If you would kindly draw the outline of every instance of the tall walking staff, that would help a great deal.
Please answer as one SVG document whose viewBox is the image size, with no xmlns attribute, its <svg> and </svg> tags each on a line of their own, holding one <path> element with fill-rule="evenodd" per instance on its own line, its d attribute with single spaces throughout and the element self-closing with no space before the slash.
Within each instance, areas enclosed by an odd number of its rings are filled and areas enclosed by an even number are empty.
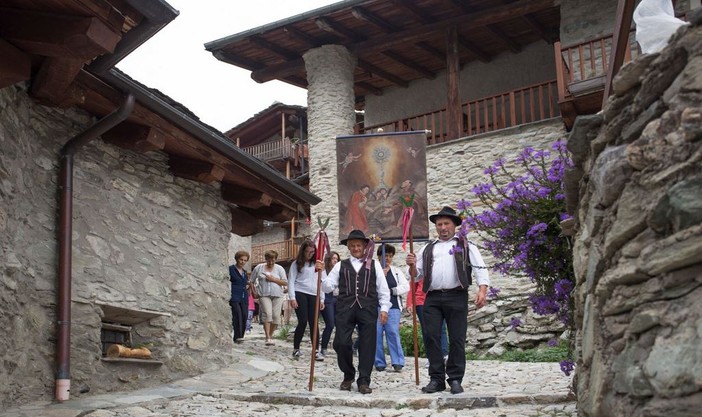
<svg viewBox="0 0 702 417">
<path fill-rule="evenodd" d="M 325 250 L 329 252 L 330 248 L 329 240 L 325 230 L 329 223 L 329 217 L 323 223 L 318 216 L 317 221 L 320 229 L 315 236 L 313 241 L 315 242 L 316 248 L 316 261 L 324 261 Z M 317 349 L 318 322 L 320 306 L 320 297 L 322 274 L 322 269 L 318 273 L 315 305 L 316 305 L 314 317 L 312 333 L 311 336 L 313 349 Z M 316 361 L 315 355 L 310 355 L 310 372 L 308 386 L 309 391 L 313 390 L 315 359 Z"/>
<path fill-rule="evenodd" d="M 402 249 L 407 251 L 407 241 L 409 238 L 409 252 L 414 253 L 413 246 L 412 222 L 414 211 L 413 207 L 415 194 L 411 194 L 413 195 L 400 197 L 403 207 L 402 220 L 403 238 Z M 414 353 L 415 375 L 415 383 L 419 386 L 419 367 L 418 358 L 419 352 L 417 331 L 418 323 L 417 325 L 415 286 L 414 277 L 418 274 L 414 265 L 410 269 L 410 288 L 412 300 L 413 310 L 412 314 L 413 318 L 413 335 Z"/>
</svg>

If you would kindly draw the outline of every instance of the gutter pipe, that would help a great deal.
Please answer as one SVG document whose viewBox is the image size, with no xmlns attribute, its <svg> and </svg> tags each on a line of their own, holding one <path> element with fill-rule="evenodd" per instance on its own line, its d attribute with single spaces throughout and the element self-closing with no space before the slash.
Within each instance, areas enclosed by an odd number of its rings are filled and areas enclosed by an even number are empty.
<svg viewBox="0 0 702 417">
<path fill-rule="evenodd" d="M 55 399 L 61 402 L 69 399 L 70 387 L 70 342 L 71 320 L 72 241 L 73 189 L 73 159 L 76 152 L 82 147 L 126 119 L 133 110 L 135 100 L 133 95 L 129 94 L 119 108 L 67 142 L 61 150 L 59 189 L 60 198 L 58 239 L 59 243 L 59 269 L 57 299 L 57 338 L 56 357 L 57 367 L 55 385 Z"/>
</svg>

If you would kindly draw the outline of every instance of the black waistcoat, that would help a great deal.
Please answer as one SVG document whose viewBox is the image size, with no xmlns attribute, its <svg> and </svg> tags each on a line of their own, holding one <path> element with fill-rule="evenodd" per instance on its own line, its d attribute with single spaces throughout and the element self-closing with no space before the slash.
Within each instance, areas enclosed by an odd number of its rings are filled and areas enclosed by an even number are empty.
<svg viewBox="0 0 702 417">
<path fill-rule="evenodd" d="M 356 304 L 361 308 L 370 308 L 377 309 L 379 304 L 376 283 L 375 263 L 373 261 L 372 266 L 369 272 L 363 264 L 357 273 L 354 269 L 349 259 L 341 261 L 339 276 L 339 294 L 337 297 L 337 309 L 350 308 Z"/>
<path fill-rule="evenodd" d="M 460 252 L 454 252 L 454 259 L 459 280 L 460 283 L 463 288 L 467 288 L 472 284 L 471 267 L 469 259 L 468 249 L 467 246 Z M 431 282 L 431 277 L 433 265 L 433 248 L 437 241 L 435 240 L 426 246 L 423 253 L 423 273 L 424 277 L 423 286 L 423 291 L 428 293 Z"/>
</svg>

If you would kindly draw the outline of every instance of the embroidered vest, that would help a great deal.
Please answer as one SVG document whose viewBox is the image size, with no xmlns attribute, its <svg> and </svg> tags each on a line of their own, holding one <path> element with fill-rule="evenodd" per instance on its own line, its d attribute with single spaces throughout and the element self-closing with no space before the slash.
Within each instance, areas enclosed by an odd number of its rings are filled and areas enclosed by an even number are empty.
<svg viewBox="0 0 702 417">
<path fill-rule="evenodd" d="M 357 304 L 361 309 L 366 308 L 370 308 L 377 309 L 379 304 L 376 283 L 375 262 L 369 272 L 363 264 L 357 273 L 349 259 L 341 261 L 339 276 L 339 294 L 337 297 L 337 309 L 346 308 L 350 308 Z"/>
<path fill-rule="evenodd" d="M 463 288 L 467 288 L 472 284 L 471 267 L 467 247 L 465 247 L 462 252 L 454 252 L 454 258 L 456 269 L 460 283 Z M 431 283 L 431 277 L 433 265 L 433 248 L 437 241 L 437 239 L 426 246 L 423 253 L 423 276 L 424 274 L 423 291 L 428 293 Z"/>
</svg>

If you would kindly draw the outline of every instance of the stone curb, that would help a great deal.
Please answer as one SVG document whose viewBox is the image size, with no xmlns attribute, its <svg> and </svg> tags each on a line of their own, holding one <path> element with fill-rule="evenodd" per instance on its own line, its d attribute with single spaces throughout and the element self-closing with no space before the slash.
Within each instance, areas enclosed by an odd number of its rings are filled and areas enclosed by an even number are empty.
<svg viewBox="0 0 702 417">
<path fill-rule="evenodd" d="M 270 404 L 279 404 L 322 407 L 327 406 L 338 406 L 371 409 L 369 408 L 392 409 L 409 408 L 417 410 L 424 409 L 454 409 L 458 410 L 521 405 L 536 405 L 565 403 L 574 401 L 575 397 L 571 394 L 562 395 L 556 394 L 522 395 L 490 396 L 472 396 L 444 394 L 425 394 L 416 397 L 378 398 L 352 393 L 340 396 L 330 396 L 326 391 L 324 397 L 311 394 L 288 394 L 284 393 L 262 394 L 240 393 L 222 393 L 218 396 L 223 399 L 246 402 L 256 402 Z"/>
</svg>

